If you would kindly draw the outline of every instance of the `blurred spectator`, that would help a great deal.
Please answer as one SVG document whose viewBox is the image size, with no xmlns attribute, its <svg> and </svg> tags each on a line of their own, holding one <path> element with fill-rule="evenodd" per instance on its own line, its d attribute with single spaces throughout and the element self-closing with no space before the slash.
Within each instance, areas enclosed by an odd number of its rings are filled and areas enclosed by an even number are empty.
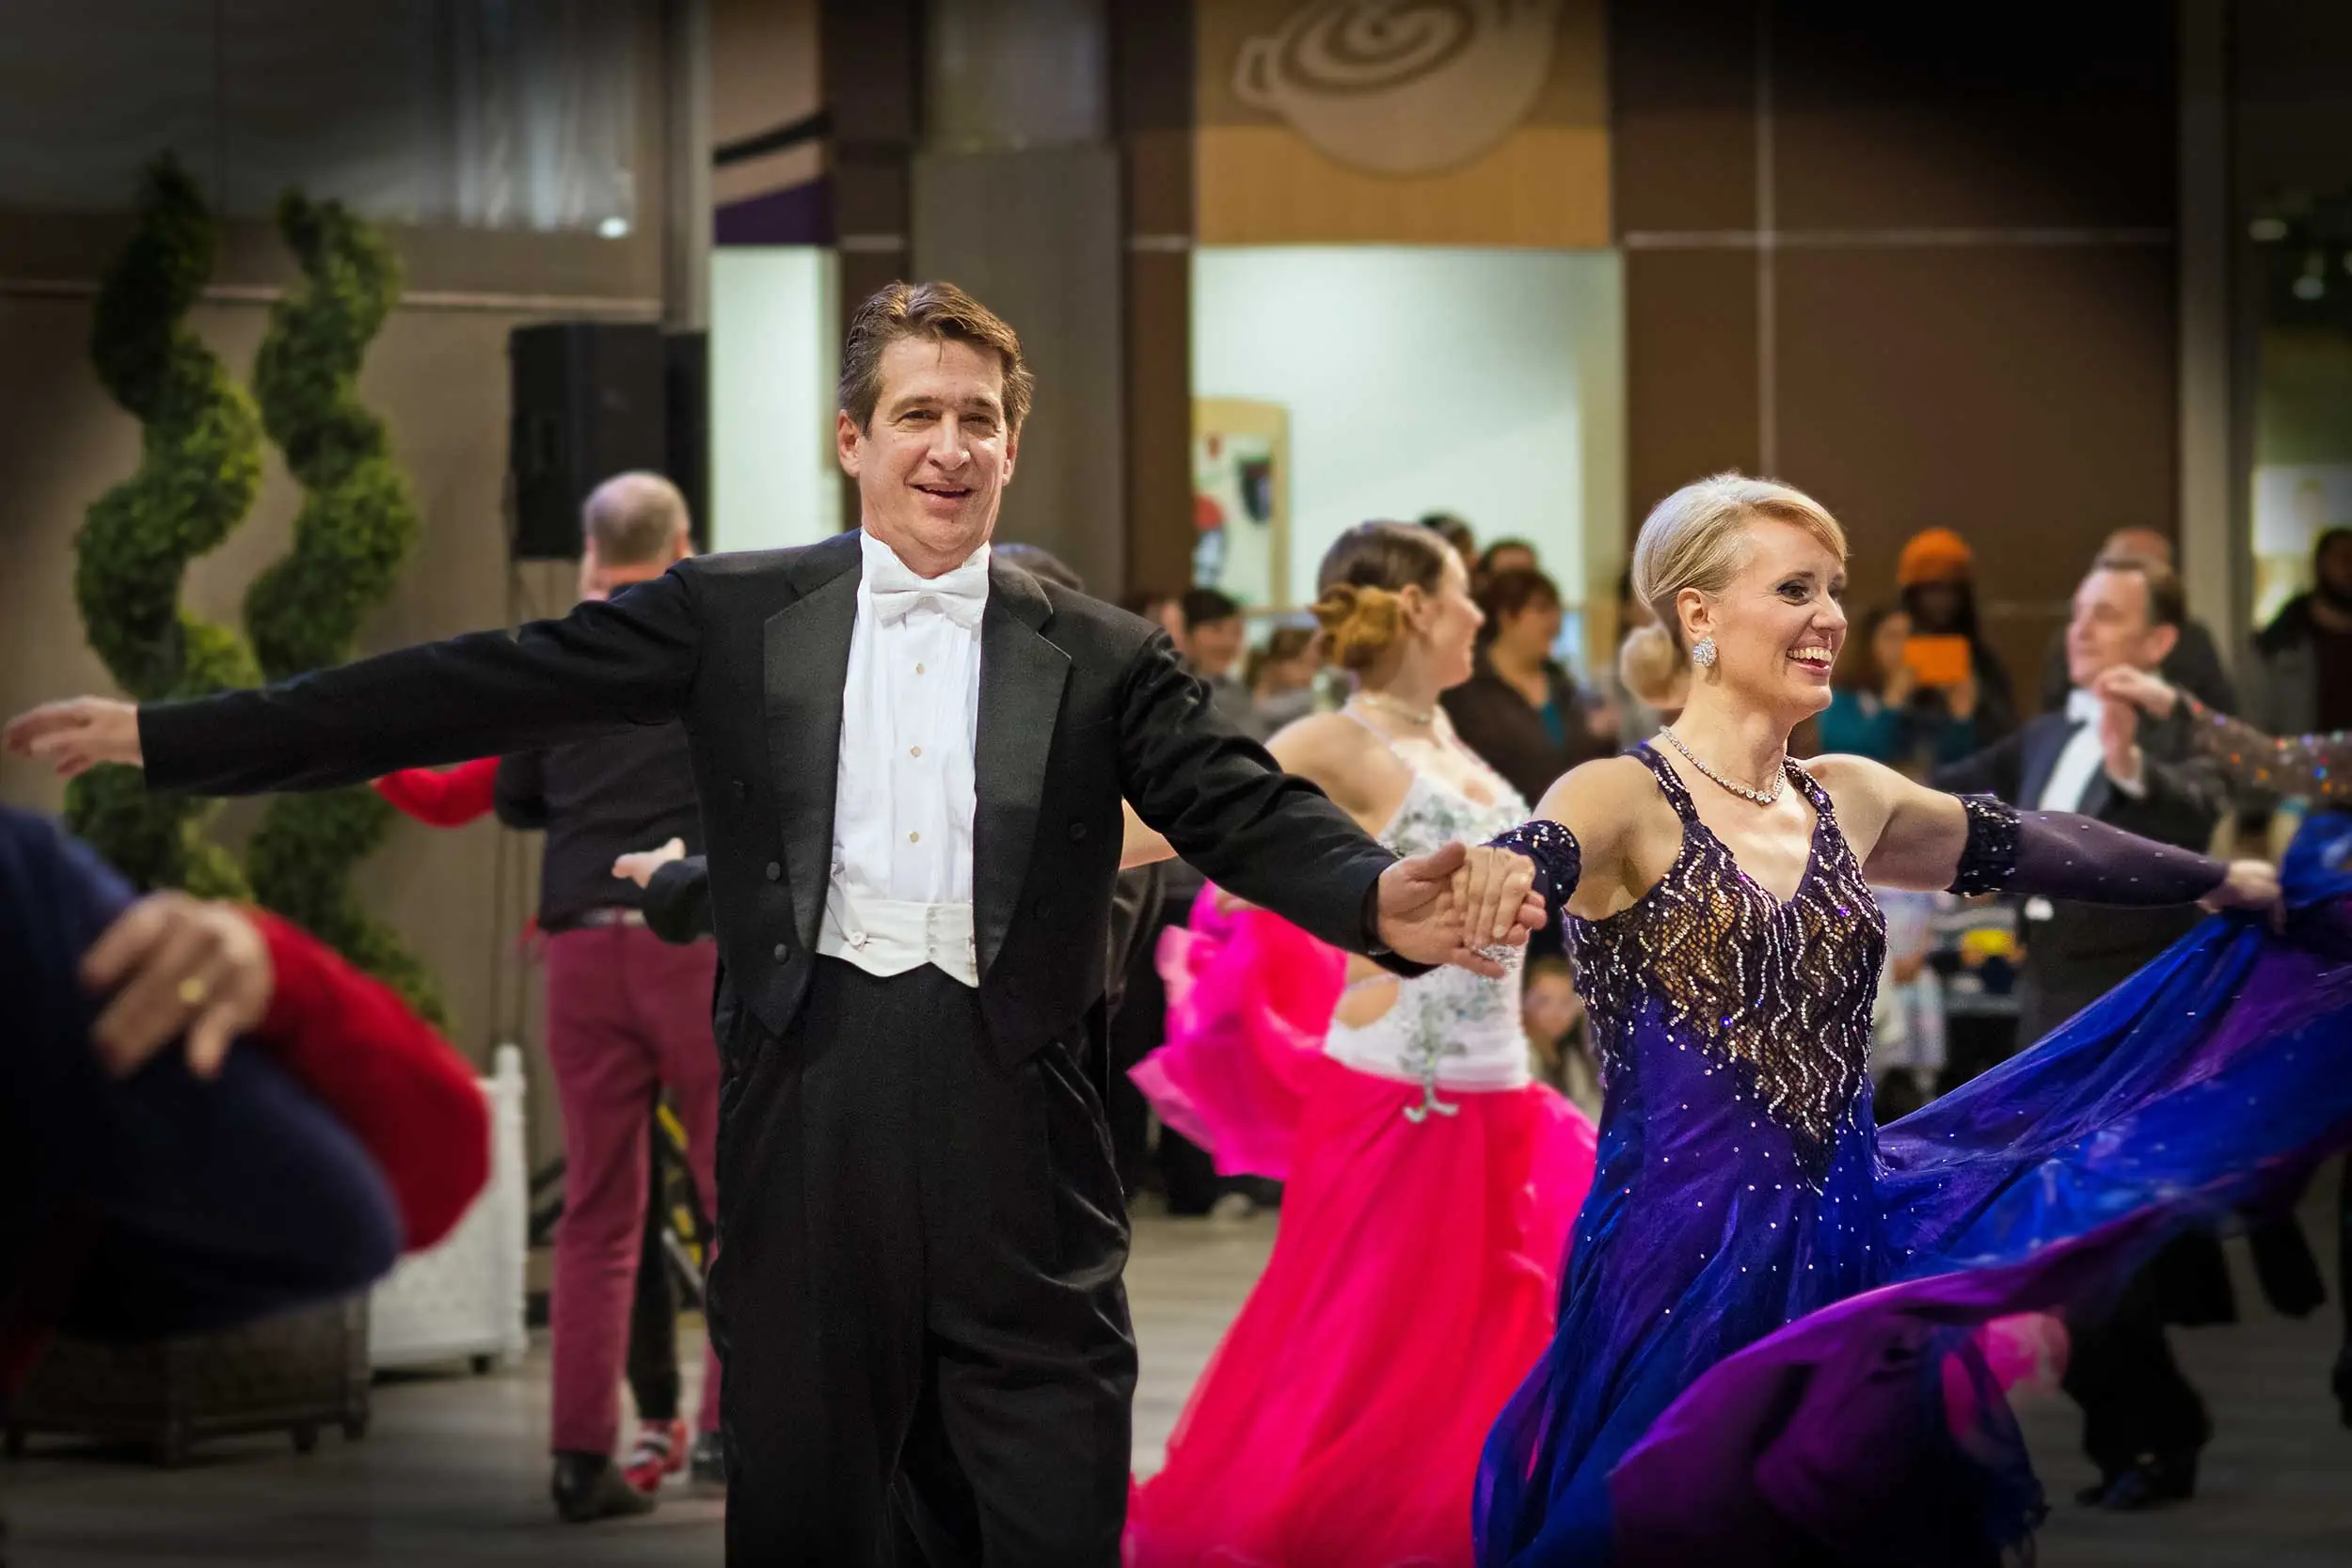
<svg viewBox="0 0 2352 1568">
<path fill-rule="evenodd" d="M 1946 1061 L 1946 1024 L 1941 978 L 1928 961 L 1935 942 L 1934 917 L 1944 906 L 1958 902 L 1950 895 L 1877 888 L 1873 891 L 1887 922 L 1887 958 L 1881 986 L 1881 1006 L 1874 1012 L 1871 1071 L 1876 1082 L 1875 1103 L 1878 1122 L 1885 1124 L 1925 1105 L 1933 1096 Z"/>
<path fill-rule="evenodd" d="M 1248 688 L 1236 673 L 1245 647 L 1246 634 L 1239 603 L 1216 589 L 1197 588 L 1186 593 L 1181 601 L 1187 661 L 1194 673 L 1209 686 L 1216 707 L 1241 730 L 1263 742 L 1267 734 L 1257 716 Z"/>
<path fill-rule="evenodd" d="M 1575 987 L 1573 966 L 1563 957 L 1531 958 L 1526 967 L 1522 994 L 1522 1025 L 1528 1039 L 1535 1076 L 1567 1097 L 1588 1115 L 1598 1117 L 1602 1098 L 1597 1070 L 1586 1043 L 1586 1009 Z"/>
<path fill-rule="evenodd" d="M 1955 711 L 1953 698 L 1964 682 L 1974 683 L 1973 715 L 1979 745 L 1990 745 L 2014 731 L 2018 718 L 2013 685 L 2005 666 L 1980 635 L 1973 578 L 1973 553 L 1959 534 L 1936 527 L 1915 535 L 1903 547 L 1897 571 L 1902 607 L 1912 624 L 1905 657 L 1918 673 L 1916 703 L 1923 706 L 1942 702 L 1947 711 Z"/>
<path fill-rule="evenodd" d="M 1616 586 L 1617 629 L 1621 650 L 1619 659 L 1604 672 L 1600 686 L 1601 700 L 1588 715 L 1590 729 L 1606 749 L 1622 749 L 1652 736 L 1666 721 L 1665 714 L 1631 692 L 1624 674 L 1623 644 L 1635 629 L 1656 624 L 1655 612 L 1632 594 L 1629 563 L 1620 571 Z"/>
<path fill-rule="evenodd" d="M 1318 694 L 1315 684 L 1323 663 L 1316 627 L 1298 626 L 1279 626 L 1271 632 L 1265 643 L 1249 653 L 1244 674 L 1259 722 L 1268 736 L 1316 710 Z"/>
<path fill-rule="evenodd" d="M 1475 583 L 1479 565 L 1479 556 L 1473 531 L 1466 520 L 1451 513 L 1436 512 L 1423 515 L 1420 520 L 1422 525 L 1438 532 L 1460 558 L 1466 573 Z"/>
<path fill-rule="evenodd" d="M 404 1252 L 432 1245 L 455 1226 L 488 1179 L 489 1115 L 471 1069 L 381 983 L 357 973 L 308 934 L 266 913 L 166 892 L 140 898 L 84 847 L 40 817 L 0 806 L 0 986 L 9 1000 L 8 1049 L 0 1053 L 0 1403 L 53 1328 L 110 1341 L 220 1328 L 366 1288 Z"/>
<path fill-rule="evenodd" d="M 2170 684 L 2190 693 L 2217 712 L 2236 713 L 2238 698 L 2209 628 L 2193 617 L 2183 622 L 2179 641 L 2158 673 Z M 2150 528 L 2124 528 L 2110 534 L 2099 552 L 2101 556 L 2134 556 L 2153 560 L 2177 572 L 2173 543 L 2169 535 Z M 2064 705 L 2071 687 L 2063 628 L 2053 638 L 2045 656 L 2039 694 L 2042 708 L 2046 711 Z"/>
<path fill-rule="evenodd" d="M 1819 736 L 1822 751 L 1864 755 L 1916 776 L 1928 768 L 1960 760 L 1977 750 L 1974 681 L 1964 681 L 1933 705 L 1917 703 L 1919 681 L 1905 660 L 1905 646 L 1911 635 L 1911 619 L 1899 610 L 1881 606 L 1867 612 L 1850 638 L 1838 665 L 1831 705 L 1820 717 Z"/>
<path fill-rule="evenodd" d="M 1571 675 L 1551 656 L 1564 618 L 1558 587 L 1537 571 L 1514 568 L 1498 574 L 1483 589 L 1478 599 L 1486 617 L 1475 671 L 1470 681 L 1442 693 L 1440 702 L 1463 742 L 1512 784 L 1530 803 L 1540 800 L 1557 777 L 1605 750 L 1591 733 L 1583 701 Z"/>
<path fill-rule="evenodd" d="M 1120 601 L 1121 607 L 1161 626 L 1168 634 L 1180 655 L 1187 653 L 1184 622 L 1180 595 L 1147 590 L 1130 594 Z"/>
<path fill-rule="evenodd" d="M 1515 537 L 1495 541 L 1480 556 L 1470 578 L 1475 591 L 1503 573 L 1516 571 L 1534 572 L 1540 570 L 1536 548 L 1529 542 Z"/>
<path fill-rule="evenodd" d="M 2313 588 L 2289 601 L 2255 639 L 2245 717 L 2259 729 L 2276 736 L 2352 730 L 2352 529 L 2333 528 L 2321 534 L 2313 549 Z"/>
</svg>

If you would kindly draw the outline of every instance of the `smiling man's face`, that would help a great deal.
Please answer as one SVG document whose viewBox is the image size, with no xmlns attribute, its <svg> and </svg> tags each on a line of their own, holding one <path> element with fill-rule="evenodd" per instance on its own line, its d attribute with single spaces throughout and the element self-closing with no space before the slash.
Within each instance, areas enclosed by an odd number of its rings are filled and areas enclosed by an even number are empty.
<svg viewBox="0 0 2352 1568">
<path fill-rule="evenodd" d="M 842 467 L 859 483 L 862 526 L 921 576 L 935 576 L 958 565 L 990 538 L 1017 452 L 1018 432 L 1009 427 L 1003 401 L 1003 367 L 995 353 L 959 341 L 910 336 L 890 343 L 879 360 L 880 393 L 868 426 L 862 431 L 846 411 L 837 420 L 837 450 Z"/>
</svg>

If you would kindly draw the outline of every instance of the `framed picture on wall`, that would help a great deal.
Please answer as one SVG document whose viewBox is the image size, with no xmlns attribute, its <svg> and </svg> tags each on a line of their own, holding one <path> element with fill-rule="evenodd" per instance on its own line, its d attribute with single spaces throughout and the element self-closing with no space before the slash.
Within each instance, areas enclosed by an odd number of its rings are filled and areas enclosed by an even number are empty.
<svg viewBox="0 0 2352 1568">
<path fill-rule="evenodd" d="M 1288 414 L 1282 404 L 1241 399 L 1196 398 L 1193 420 L 1195 546 L 1191 586 L 1217 588 L 1251 610 L 1290 610 Z"/>
</svg>

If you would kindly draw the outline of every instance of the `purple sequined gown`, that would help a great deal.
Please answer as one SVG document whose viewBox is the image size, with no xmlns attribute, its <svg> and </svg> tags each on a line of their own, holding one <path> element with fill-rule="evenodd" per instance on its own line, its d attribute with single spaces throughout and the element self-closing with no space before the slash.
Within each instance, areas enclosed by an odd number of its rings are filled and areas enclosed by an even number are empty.
<svg viewBox="0 0 2352 1568">
<path fill-rule="evenodd" d="M 1785 903 L 1754 882 L 1702 822 L 1676 771 L 1646 746 L 1638 752 L 1685 825 L 1680 853 L 1660 885 L 1615 916 L 1565 922 L 1607 1084 L 1594 1187 L 1573 1232 L 1554 1345 L 1497 1422 L 1483 1461 L 1474 1525 L 1482 1565 L 1633 1568 L 1655 1563 L 1989 1565 L 2027 1544 L 2042 1502 L 2018 1432 L 1975 1338 L 1992 1319 L 2081 1299 L 2122 1278 L 2178 1228 L 2292 1197 L 2314 1161 L 2352 1137 L 2352 871 L 2344 870 L 2352 825 L 2289 863 L 2290 900 L 2307 904 L 2284 941 L 2250 919 L 2217 918 L 2035 1048 L 1889 1128 L 1874 1131 L 1867 1067 L 1870 1006 L 1883 951 L 1883 924 L 1825 792 L 1792 763 L 1788 776 L 1820 815 L 1803 882 Z M 1997 882 L 2015 853 L 2015 814 L 1977 800 L 1963 883 Z M 1503 840 L 1534 854 L 1553 897 L 1574 883 L 1575 843 L 1557 824 L 1534 823 Z"/>
</svg>

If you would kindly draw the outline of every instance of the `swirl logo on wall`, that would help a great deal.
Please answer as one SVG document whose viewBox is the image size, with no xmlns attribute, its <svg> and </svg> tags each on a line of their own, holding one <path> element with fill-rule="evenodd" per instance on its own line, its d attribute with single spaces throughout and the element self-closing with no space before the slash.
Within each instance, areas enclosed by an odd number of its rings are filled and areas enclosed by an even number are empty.
<svg viewBox="0 0 2352 1568">
<path fill-rule="evenodd" d="M 1237 55 L 1233 87 L 1243 103 L 1279 116 L 1327 155 L 1352 166 L 1381 174 L 1407 176 L 1439 173 L 1478 158 L 1506 137 L 1532 111 L 1549 74 L 1562 0 L 1311 0 L 1296 8 L 1275 32 L 1247 39 Z"/>
</svg>

